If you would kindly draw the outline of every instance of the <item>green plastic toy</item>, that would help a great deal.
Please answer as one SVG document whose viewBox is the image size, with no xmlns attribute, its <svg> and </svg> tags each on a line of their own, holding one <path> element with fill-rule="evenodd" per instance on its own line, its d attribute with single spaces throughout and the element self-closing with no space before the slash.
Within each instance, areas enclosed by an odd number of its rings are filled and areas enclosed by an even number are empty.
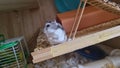
<svg viewBox="0 0 120 68">
<path fill-rule="evenodd" d="M 0 68 L 10 68 L 8 67 L 13 68 L 13 67 L 18 68 L 27 68 L 27 64 L 25 58 L 22 48 L 19 43 L 21 43 L 19 41 L 15 41 L 7 42 L 4 37 L 5 36 L 1 34 L 0 37 L 1 37 L 0 42 Z"/>
</svg>

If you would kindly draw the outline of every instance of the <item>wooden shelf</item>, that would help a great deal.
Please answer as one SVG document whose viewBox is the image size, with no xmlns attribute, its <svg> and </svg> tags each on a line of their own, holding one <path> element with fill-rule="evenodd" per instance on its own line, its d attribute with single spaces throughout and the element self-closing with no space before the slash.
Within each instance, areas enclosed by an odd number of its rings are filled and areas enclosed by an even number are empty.
<svg viewBox="0 0 120 68">
<path fill-rule="evenodd" d="M 63 55 L 67 53 L 72 52 L 76 50 L 81 49 L 85 47 L 87 47 L 101 42 L 114 38 L 120 36 L 120 26 L 114 26 L 114 27 L 107 29 L 100 31 L 102 30 L 98 30 L 95 32 L 90 34 L 84 35 L 80 37 L 78 37 L 75 39 L 71 41 L 65 42 L 65 43 L 50 47 L 44 49 L 39 51 L 33 52 L 31 54 L 33 57 L 33 63 L 36 63 L 41 62 L 45 60 L 53 58 L 58 56 Z"/>
</svg>

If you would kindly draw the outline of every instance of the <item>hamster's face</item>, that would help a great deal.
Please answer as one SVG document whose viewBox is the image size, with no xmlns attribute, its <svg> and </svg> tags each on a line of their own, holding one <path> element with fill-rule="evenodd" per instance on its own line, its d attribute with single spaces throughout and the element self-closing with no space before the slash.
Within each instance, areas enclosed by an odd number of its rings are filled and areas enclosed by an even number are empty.
<svg viewBox="0 0 120 68">
<path fill-rule="evenodd" d="M 56 21 L 47 21 L 45 26 L 44 30 L 48 32 L 54 32 L 58 27 L 59 26 L 57 22 L 56 24 Z"/>
<path fill-rule="evenodd" d="M 49 23 L 48 21 L 45 27 L 48 29 L 56 29 L 58 25 L 57 26 L 56 22 L 49 21 Z"/>
<path fill-rule="evenodd" d="M 55 21 L 50 21 L 46 22 L 44 29 L 44 32 L 46 35 L 51 44 L 55 44 L 62 43 L 65 39 L 66 35 L 65 37 L 65 33 L 61 25 Z"/>
</svg>

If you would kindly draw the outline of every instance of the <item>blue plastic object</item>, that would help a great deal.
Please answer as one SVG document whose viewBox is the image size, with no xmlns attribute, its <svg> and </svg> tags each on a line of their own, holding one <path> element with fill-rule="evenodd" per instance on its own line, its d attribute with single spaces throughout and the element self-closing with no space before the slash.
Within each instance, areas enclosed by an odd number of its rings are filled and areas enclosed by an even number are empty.
<svg viewBox="0 0 120 68">
<path fill-rule="evenodd" d="M 105 58 L 107 55 L 105 52 L 98 47 L 96 46 L 91 46 L 83 49 L 81 49 L 76 52 L 83 56 L 90 59 L 95 60 L 99 60 Z"/>
<path fill-rule="evenodd" d="M 55 0 L 55 4 L 57 9 L 60 13 L 68 11 L 77 9 L 80 2 L 80 0 Z"/>
</svg>

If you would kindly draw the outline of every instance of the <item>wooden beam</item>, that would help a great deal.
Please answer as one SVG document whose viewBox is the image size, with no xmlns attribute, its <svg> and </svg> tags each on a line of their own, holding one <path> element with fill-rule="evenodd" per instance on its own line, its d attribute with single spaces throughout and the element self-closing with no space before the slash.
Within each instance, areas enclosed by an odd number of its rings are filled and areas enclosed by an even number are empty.
<svg viewBox="0 0 120 68">
<path fill-rule="evenodd" d="M 38 7 L 37 1 L 35 0 L 0 0 L 0 11 L 5 11 L 14 10 L 27 9 L 34 8 Z"/>
<path fill-rule="evenodd" d="M 27 3 L 38 2 L 35 0 L 0 0 L 0 5 L 3 4 L 12 4 L 19 3 L 17 4 L 22 3 Z"/>
<path fill-rule="evenodd" d="M 7 12 L 13 10 L 20 10 L 27 9 L 38 8 L 38 4 L 34 3 L 27 3 L 25 4 L 18 4 L 6 5 L 0 5 L 0 12 L 5 11 Z"/>
<path fill-rule="evenodd" d="M 36 52 L 32 52 L 31 54 L 33 57 L 33 63 L 37 63 L 42 61 L 56 57 L 67 53 L 72 52 L 76 50 L 81 49 L 85 47 L 86 47 L 99 43 L 107 40 L 110 39 L 120 36 L 120 26 L 116 26 L 105 30 L 93 33 L 80 37 L 77 38 L 71 41 L 65 42 L 65 43 L 50 47 L 47 48 Z"/>
</svg>

